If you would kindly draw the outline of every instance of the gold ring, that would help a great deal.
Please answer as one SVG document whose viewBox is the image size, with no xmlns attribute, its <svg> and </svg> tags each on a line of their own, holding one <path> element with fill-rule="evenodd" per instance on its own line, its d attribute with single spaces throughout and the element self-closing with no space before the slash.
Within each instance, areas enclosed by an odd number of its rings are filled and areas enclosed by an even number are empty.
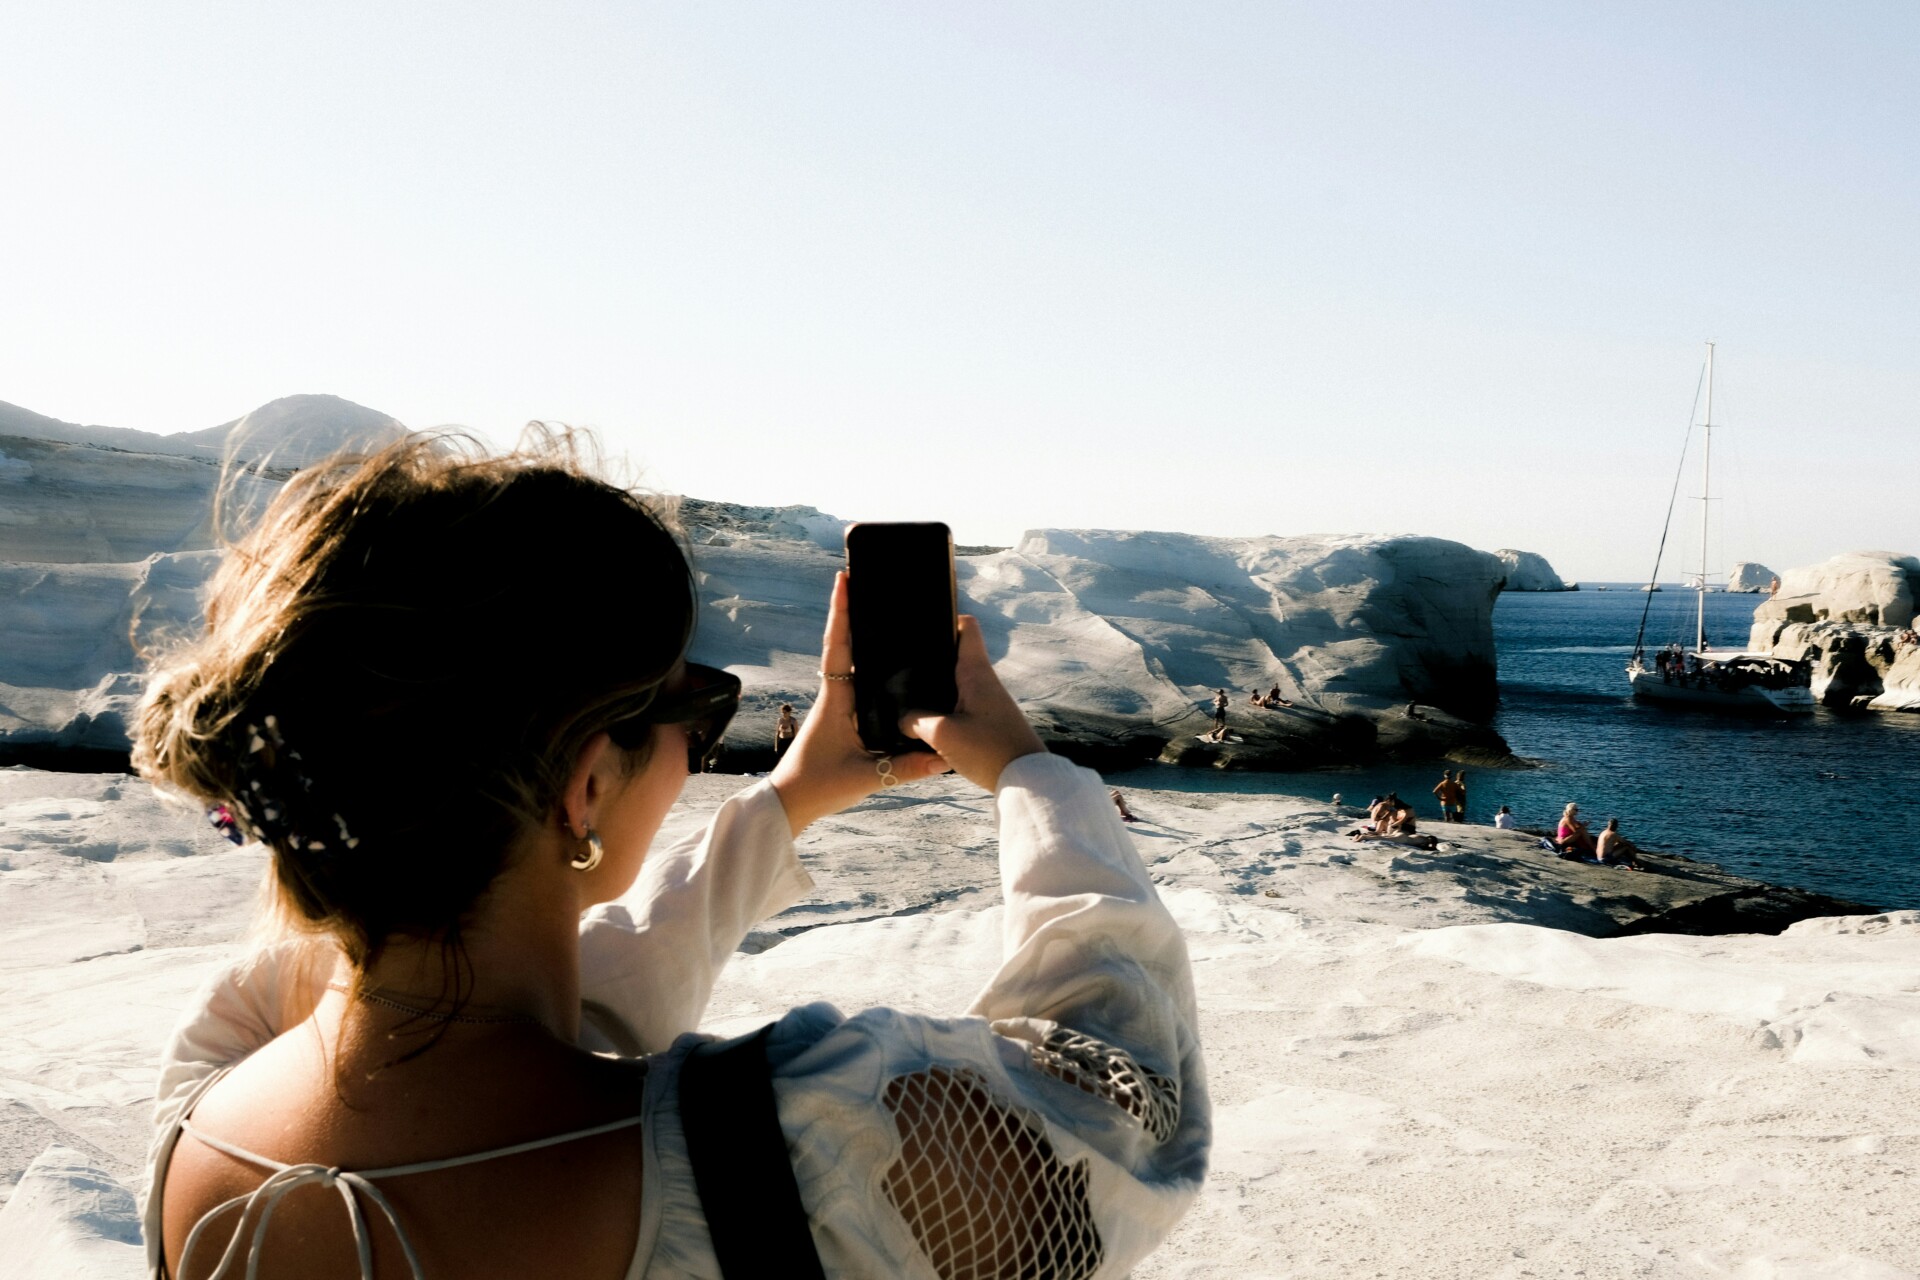
<svg viewBox="0 0 1920 1280">
<path fill-rule="evenodd" d="M 876 762 L 876 772 L 883 788 L 892 787 L 903 783 L 893 772 L 893 761 L 891 756 L 881 755 Z"/>
<path fill-rule="evenodd" d="M 833 681 L 850 682 L 856 677 L 851 673 L 828 673 L 820 669 L 816 674 L 824 679 Z"/>
</svg>

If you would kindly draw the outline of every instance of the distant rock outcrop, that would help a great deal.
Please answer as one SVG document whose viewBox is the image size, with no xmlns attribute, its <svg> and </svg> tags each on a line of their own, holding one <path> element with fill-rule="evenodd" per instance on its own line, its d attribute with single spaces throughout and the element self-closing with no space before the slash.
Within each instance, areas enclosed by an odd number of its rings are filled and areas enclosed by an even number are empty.
<svg viewBox="0 0 1920 1280">
<path fill-rule="evenodd" d="M 1547 560 L 1536 553 L 1503 548 L 1490 553 L 1503 565 L 1505 580 L 1500 589 L 1511 592 L 1558 592 L 1578 589 L 1577 585 L 1564 582 Z"/>
<path fill-rule="evenodd" d="M 1913 629 L 1920 588 L 1920 558 L 1887 552 L 1855 552 L 1781 574 L 1781 590 L 1756 608 L 1749 647 L 1781 657 L 1812 662 L 1814 670 L 1812 693 L 1830 707 L 1920 711 L 1920 646 Z"/>
<path fill-rule="evenodd" d="M 1769 591 L 1776 576 L 1770 568 L 1755 562 L 1740 562 L 1734 566 L 1729 575 L 1725 590 L 1731 593 L 1756 593 Z"/>
</svg>

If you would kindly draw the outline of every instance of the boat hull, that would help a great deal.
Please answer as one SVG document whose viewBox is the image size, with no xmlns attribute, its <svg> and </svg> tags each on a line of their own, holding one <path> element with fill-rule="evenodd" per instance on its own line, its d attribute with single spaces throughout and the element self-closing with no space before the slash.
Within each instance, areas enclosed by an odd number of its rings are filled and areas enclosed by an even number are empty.
<svg viewBox="0 0 1920 1280">
<path fill-rule="evenodd" d="M 1703 684 L 1664 679 L 1657 671 L 1629 672 L 1629 678 L 1634 695 L 1647 701 L 1671 706 L 1743 714 L 1811 714 L 1817 704 L 1807 688 L 1796 686 L 1770 690 L 1751 684 L 1729 690 Z"/>
</svg>

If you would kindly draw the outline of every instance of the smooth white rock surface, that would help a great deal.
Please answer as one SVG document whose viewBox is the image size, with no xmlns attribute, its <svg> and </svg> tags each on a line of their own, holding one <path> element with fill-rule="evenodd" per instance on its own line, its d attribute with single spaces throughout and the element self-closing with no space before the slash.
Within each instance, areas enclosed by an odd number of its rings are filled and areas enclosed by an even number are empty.
<svg viewBox="0 0 1920 1280">
<path fill-rule="evenodd" d="M 1917 603 L 1920 599 L 1920 558 L 1888 552 L 1856 552 L 1835 557 L 1818 565 L 1782 572 L 1780 591 L 1757 607 L 1749 638 L 1749 648 L 1813 664 L 1813 694 L 1831 706 L 1893 711 L 1920 711 L 1920 646 L 1911 638 Z"/>
<path fill-rule="evenodd" d="M 1503 564 L 1506 579 L 1502 590 L 1521 592 L 1555 592 L 1575 589 L 1560 577 L 1544 557 L 1536 553 L 1505 548 L 1501 548 L 1490 553 Z"/>
<path fill-rule="evenodd" d="M 1169 1243 L 1135 1272 L 1139 1277 L 1385 1277 L 1407 1280 L 1543 1277 L 1910 1278 L 1920 1191 L 1920 912 L 1808 921 L 1779 936 L 1595 939 L 1521 922 L 1536 894 L 1500 873 L 1499 832 L 1461 827 L 1437 855 L 1346 843 L 1338 834 L 1354 817 L 1302 800 L 1153 791 L 1127 783 L 1135 842 L 1189 936 L 1219 1138 L 1206 1192 Z M 265 864 L 124 779 L 0 770 L 0 1169 L 0 1192 L 22 1203 L 0 1212 L 0 1241 L 82 1241 L 26 1269 L 6 1250 L 8 1278 L 139 1276 L 126 1232 L 138 1187 L 156 1055 L 175 1014 L 205 975 L 236 951 Z M 999 914 L 990 801 L 956 778 L 896 789 L 809 831 L 801 850 L 819 885 L 813 897 L 762 927 L 721 978 L 705 1028 L 745 1030 L 805 999 L 952 1014 L 963 1010 L 998 959 Z M 694 778 L 667 831 L 694 826 L 745 779 Z"/>
<path fill-rule="evenodd" d="M 1912 625 L 1920 592 L 1920 557 L 1884 551 L 1861 551 L 1838 555 L 1817 565 L 1789 569 L 1780 574 L 1781 590 L 1756 608 L 1754 623 L 1834 621 L 1900 628 Z"/>
</svg>

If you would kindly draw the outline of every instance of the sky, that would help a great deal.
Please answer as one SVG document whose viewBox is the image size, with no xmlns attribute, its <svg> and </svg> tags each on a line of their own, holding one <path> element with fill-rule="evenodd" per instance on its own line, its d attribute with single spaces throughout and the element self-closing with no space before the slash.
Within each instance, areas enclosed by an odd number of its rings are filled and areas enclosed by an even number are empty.
<svg viewBox="0 0 1920 1280">
<path fill-rule="evenodd" d="M 653 488 L 743 503 L 811 505 L 850 519 L 946 519 L 962 543 L 1007 545 L 1031 527 L 1151 528 L 1221 535 L 1414 532 L 1544 553 L 1566 577 L 1626 581 L 1649 574 L 1709 341 L 1716 342 L 1714 563 L 1807 564 L 1853 548 L 1920 552 L 1913 478 L 1920 464 L 1920 5 L 1733 3 L 1028 3 L 783 5 L 119 3 L 13 0 L 0 25 L 0 398 L 60 419 L 167 432 L 204 429 L 287 393 L 335 393 L 420 427 L 457 423 L 504 442 L 531 418 L 589 426 Z"/>
</svg>

